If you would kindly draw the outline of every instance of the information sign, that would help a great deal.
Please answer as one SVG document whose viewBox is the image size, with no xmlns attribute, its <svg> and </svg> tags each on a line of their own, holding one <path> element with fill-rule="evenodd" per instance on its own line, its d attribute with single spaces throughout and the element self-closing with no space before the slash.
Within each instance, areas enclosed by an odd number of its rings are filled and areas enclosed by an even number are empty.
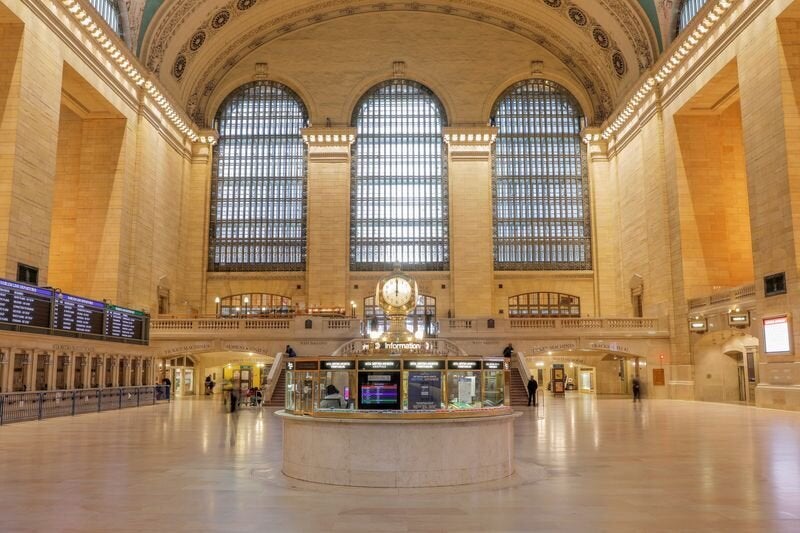
<svg viewBox="0 0 800 533">
<path fill-rule="evenodd" d="M 789 320 L 787 315 L 782 316 L 767 318 L 763 320 L 765 348 L 766 353 L 791 353 L 791 344 Z"/>
<path fill-rule="evenodd" d="M 451 370 L 480 370 L 482 367 L 482 362 L 474 360 L 473 361 L 455 360 L 448 360 L 448 368 Z M 493 369 L 502 369 L 502 362 L 496 362 L 497 366 Z"/>
<path fill-rule="evenodd" d="M 351 360 L 324 360 L 320 362 L 321 370 L 350 370 L 355 369 L 355 361 Z"/>
<path fill-rule="evenodd" d="M 105 308 L 105 303 L 86 299 L 66 294 L 56 294 L 54 301 L 55 308 L 54 315 L 54 329 L 98 335 L 104 335 L 103 323 Z"/>
<path fill-rule="evenodd" d="M 400 370 L 400 360 L 360 360 L 358 364 L 359 370 Z"/>
<path fill-rule="evenodd" d="M 404 368 L 407 370 L 440 370 L 444 369 L 444 361 L 440 360 L 404 360 Z"/>
<path fill-rule="evenodd" d="M 442 376 L 441 372 L 424 372 L 412 371 L 408 373 L 408 402 L 407 406 L 408 410 L 433 410 L 442 408 Z"/>
<path fill-rule="evenodd" d="M 44 328 L 49 328 L 53 294 L 51 290 L 5 280 L 0 280 L 0 321 L 11 324 Z"/>
<path fill-rule="evenodd" d="M 105 336 L 114 337 L 123 339 L 140 340 L 144 340 L 145 325 L 146 315 L 142 312 L 128 309 L 116 306 L 108 306 L 106 309 L 105 326 Z"/>
</svg>

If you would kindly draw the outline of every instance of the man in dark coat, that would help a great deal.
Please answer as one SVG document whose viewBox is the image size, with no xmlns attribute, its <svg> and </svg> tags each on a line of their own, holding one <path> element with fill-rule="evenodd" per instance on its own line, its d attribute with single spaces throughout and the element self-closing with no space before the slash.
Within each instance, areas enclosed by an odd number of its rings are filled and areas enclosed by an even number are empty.
<svg viewBox="0 0 800 533">
<path fill-rule="evenodd" d="M 512 357 L 513 351 L 513 347 L 511 343 L 510 343 L 504 348 L 503 353 L 503 357 L 509 358 Z"/>
<path fill-rule="evenodd" d="M 538 388 L 538 384 L 534 377 L 530 375 L 529 381 L 527 384 L 527 389 L 529 398 L 528 399 L 528 406 L 537 406 L 536 397 L 536 393 Z"/>
</svg>

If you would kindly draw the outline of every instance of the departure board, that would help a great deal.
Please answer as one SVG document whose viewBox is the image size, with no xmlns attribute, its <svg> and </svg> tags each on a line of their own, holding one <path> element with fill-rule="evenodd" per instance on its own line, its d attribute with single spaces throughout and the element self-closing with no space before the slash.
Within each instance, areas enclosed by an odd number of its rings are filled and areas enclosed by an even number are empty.
<svg viewBox="0 0 800 533">
<path fill-rule="evenodd" d="M 18 325 L 45 328 L 49 328 L 53 292 L 50 290 L 24 284 L 0 279 L 0 322 Z"/>
<path fill-rule="evenodd" d="M 144 340 L 146 315 L 142 312 L 115 306 L 108 306 L 106 310 L 105 335 L 111 337 L 123 339 L 140 340 Z"/>
<path fill-rule="evenodd" d="M 99 336 L 104 334 L 103 326 L 105 303 L 66 294 L 56 294 L 55 300 L 54 329 L 97 335 Z"/>
</svg>

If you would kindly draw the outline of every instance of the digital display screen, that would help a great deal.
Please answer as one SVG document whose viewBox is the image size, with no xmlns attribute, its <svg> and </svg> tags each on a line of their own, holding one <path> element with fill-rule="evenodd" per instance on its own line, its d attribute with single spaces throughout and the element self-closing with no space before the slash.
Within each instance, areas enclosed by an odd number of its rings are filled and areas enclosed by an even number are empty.
<svg viewBox="0 0 800 533">
<path fill-rule="evenodd" d="M 408 375 L 408 393 L 407 410 L 433 410 L 442 408 L 442 376 L 441 372 L 423 372 L 411 371 L 407 373 Z"/>
<path fill-rule="evenodd" d="M 105 336 L 127 339 L 142 340 L 144 337 L 144 329 L 145 315 L 140 312 L 119 307 L 113 306 L 109 306 L 106 311 Z"/>
<path fill-rule="evenodd" d="M 105 303 L 86 299 L 66 294 L 57 294 L 54 303 L 55 307 L 53 328 L 61 330 L 98 335 L 104 335 L 103 323 L 105 308 Z"/>
<path fill-rule="evenodd" d="M 50 318 L 53 292 L 49 290 L 6 280 L 0 280 L 0 322 L 4 322 L 17 325 L 30 326 L 44 328 L 50 328 Z"/>
<path fill-rule="evenodd" d="M 791 351 L 790 333 L 788 316 L 783 316 L 779 317 L 763 319 L 764 329 L 765 353 L 786 353 Z"/>
<path fill-rule="evenodd" d="M 359 408 L 364 409 L 391 410 L 400 410 L 400 398 L 399 394 L 400 384 L 400 372 L 363 372 L 359 374 Z"/>
</svg>

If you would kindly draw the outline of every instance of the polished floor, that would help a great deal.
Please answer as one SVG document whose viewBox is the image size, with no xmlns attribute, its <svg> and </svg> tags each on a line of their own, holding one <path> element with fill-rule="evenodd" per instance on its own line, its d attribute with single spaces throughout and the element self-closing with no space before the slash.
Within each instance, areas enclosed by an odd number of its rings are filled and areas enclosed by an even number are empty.
<svg viewBox="0 0 800 533">
<path fill-rule="evenodd" d="M 0 531 L 194 531 L 198 532 L 395 531 L 800 531 L 800 414 L 700 402 L 605 400 L 576 396 L 558 400 L 548 398 L 543 420 L 527 409 L 516 425 L 517 474 L 508 480 L 480 486 L 421 490 L 359 489 L 314 485 L 285 478 L 280 472 L 281 425 L 270 409 L 247 409 L 236 415 L 225 414 L 218 402 L 202 399 L 177 401 L 170 404 L 0 427 Z"/>
</svg>

